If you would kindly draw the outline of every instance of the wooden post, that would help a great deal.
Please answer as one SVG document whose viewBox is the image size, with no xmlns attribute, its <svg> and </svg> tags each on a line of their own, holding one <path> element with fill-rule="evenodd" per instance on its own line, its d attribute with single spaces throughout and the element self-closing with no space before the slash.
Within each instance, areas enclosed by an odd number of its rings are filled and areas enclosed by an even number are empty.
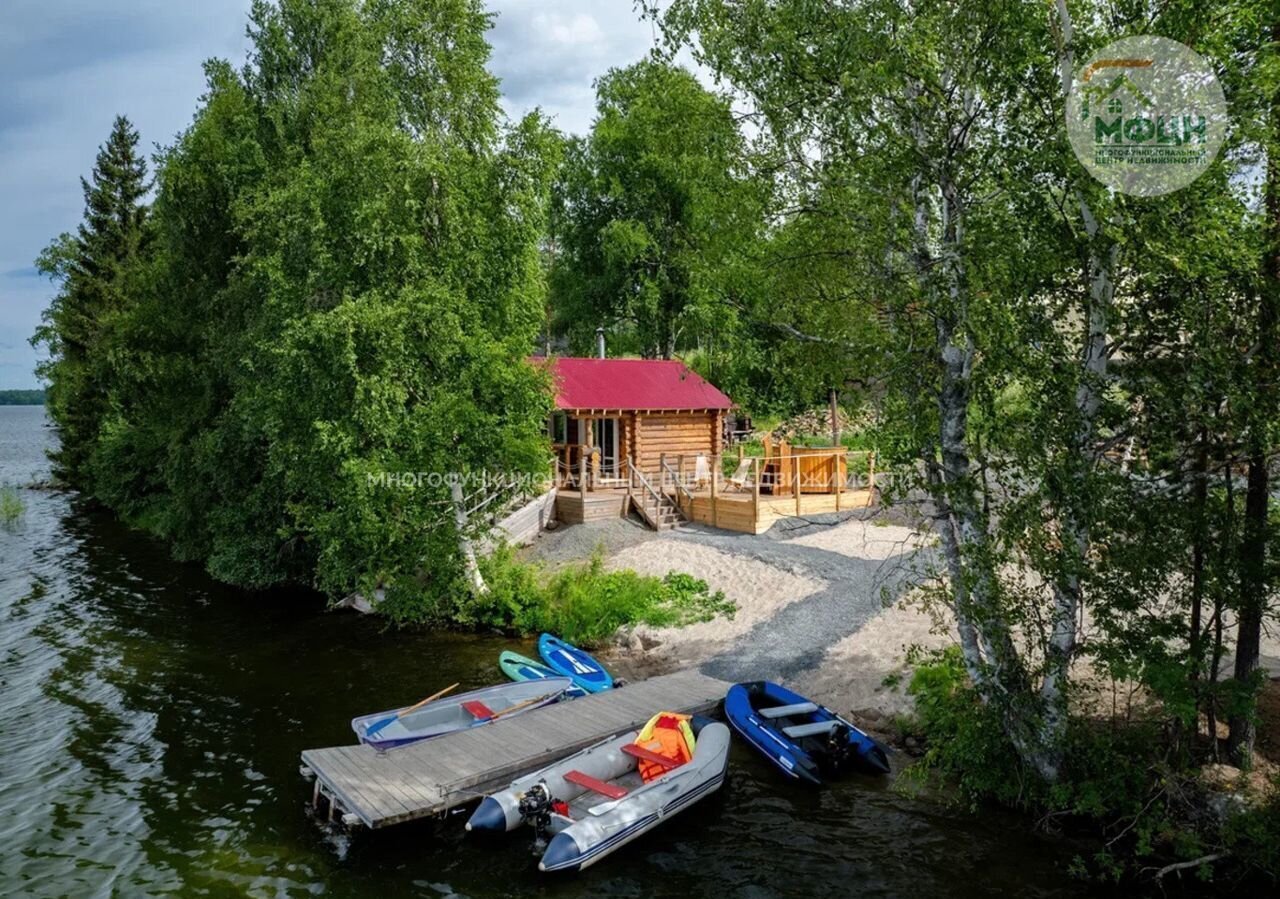
<svg viewBox="0 0 1280 899">
<path fill-rule="evenodd" d="M 761 457 L 752 457 L 753 479 L 753 500 L 752 504 L 753 514 L 753 532 L 758 525 L 761 482 Z"/>
<path fill-rule="evenodd" d="M 592 479 L 592 485 L 591 489 L 593 489 L 599 477 L 599 461 L 598 457 L 595 453 L 593 420 L 588 419 L 585 421 L 587 454 L 590 456 L 590 463 Z"/>
<path fill-rule="evenodd" d="M 875 480 L 875 466 L 876 454 L 872 450 L 868 455 L 868 489 L 871 494 L 868 498 L 868 506 L 874 501 Z"/>
<path fill-rule="evenodd" d="M 801 502 L 800 477 L 800 472 L 799 457 L 795 455 L 793 450 L 792 462 L 793 470 L 793 485 L 795 493 L 795 512 L 796 516 L 802 515 Z"/>
<path fill-rule="evenodd" d="M 682 504 L 680 487 L 684 485 L 684 464 L 685 456 L 682 452 L 678 457 L 677 464 L 677 485 L 676 494 L 677 506 Z"/>
<path fill-rule="evenodd" d="M 833 456 L 832 460 L 833 464 L 833 478 L 835 482 L 835 510 L 837 513 L 841 511 L 841 498 L 843 490 L 843 480 L 841 477 L 841 471 L 843 459 L 842 455 L 838 454 Z"/>
<path fill-rule="evenodd" d="M 834 387 L 829 390 L 829 407 L 831 422 L 830 421 L 833 447 L 839 447 L 841 435 L 838 419 L 838 396 L 837 391 Z"/>
<path fill-rule="evenodd" d="M 740 442 L 737 446 L 738 462 L 740 466 L 744 458 L 744 445 Z"/>
<path fill-rule="evenodd" d="M 715 454 L 711 468 L 710 496 L 712 524 L 718 528 L 717 478 L 717 470 L 720 463 L 720 456 Z"/>
<path fill-rule="evenodd" d="M 585 504 L 585 493 L 587 489 L 587 457 L 583 447 L 580 446 L 579 469 L 579 488 L 580 496 Z"/>
<path fill-rule="evenodd" d="M 659 494 L 665 493 L 666 463 L 666 452 L 660 452 L 659 459 L 659 467 L 658 478 L 659 482 L 657 486 Z"/>
</svg>

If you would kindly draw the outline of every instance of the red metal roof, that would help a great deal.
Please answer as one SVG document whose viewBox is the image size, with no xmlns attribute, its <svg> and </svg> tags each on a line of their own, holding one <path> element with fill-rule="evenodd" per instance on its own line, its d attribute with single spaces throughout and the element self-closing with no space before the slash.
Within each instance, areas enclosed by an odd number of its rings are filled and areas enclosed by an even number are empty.
<svg viewBox="0 0 1280 899">
<path fill-rule="evenodd" d="M 730 409 L 734 405 L 727 396 L 679 360 L 609 359 L 570 357 L 553 357 L 535 360 L 550 366 L 557 390 L 555 399 L 556 409 L 686 410 L 699 409 Z"/>
</svg>

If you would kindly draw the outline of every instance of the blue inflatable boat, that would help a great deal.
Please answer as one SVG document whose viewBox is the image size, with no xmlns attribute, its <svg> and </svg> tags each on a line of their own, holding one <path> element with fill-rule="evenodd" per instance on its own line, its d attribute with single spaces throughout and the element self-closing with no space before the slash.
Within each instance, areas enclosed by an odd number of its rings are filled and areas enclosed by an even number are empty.
<svg viewBox="0 0 1280 899">
<path fill-rule="evenodd" d="M 539 638 L 537 646 L 539 654 L 548 667 L 559 675 L 570 677 L 576 685 L 590 693 L 596 693 L 614 687 L 613 677 L 592 656 L 580 649 L 549 634 L 543 633 Z"/>
<path fill-rule="evenodd" d="M 877 774 L 890 773 L 886 750 L 877 741 L 828 709 L 773 682 L 759 681 L 736 684 L 728 690 L 724 704 L 725 714 L 731 726 L 753 746 L 787 775 L 804 783 L 819 786 L 827 779 L 851 768 Z"/>
</svg>

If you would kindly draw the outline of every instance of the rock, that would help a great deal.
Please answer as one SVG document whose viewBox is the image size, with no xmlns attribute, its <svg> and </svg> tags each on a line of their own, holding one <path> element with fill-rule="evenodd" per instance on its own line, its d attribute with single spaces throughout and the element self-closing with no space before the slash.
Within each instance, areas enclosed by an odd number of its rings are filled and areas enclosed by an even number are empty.
<svg viewBox="0 0 1280 899">
<path fill-rule="evenodd" d="M 1206 801 L 1206 807 L 1208 811 L 1217 821 L 1222 822 L 1248 809 L 1250 804 L 1242 795 L 1234 793 L 1212 793 Z"/>
<path fill-rule="evenodd" d="M 1224 764 L 1208 764 L 1201 769 L 1200 779 L 1208 789 L 1219 792 L 1225 792 L 1235 790 L 1240 783 L 1242 772 L 1239 768 Z"/>
<path fill-rule="evenodd" d="M 864 708 L 850 711 L 850 716 L 861 720 L 871 725 L 876 724 L 884 720 L 885 716 L 881 710 L 874 708 Z"/>
<path fill-rule="evenodd" d="M 639 639 L 640 643 L 644 651 L 650 651 L 662 645 L 662 641 L 648 634 L 640 634 Z"/>
<path fill-rule="evenodd" d="M 907 736 L 904 741 L 904 745 L 906 749 L 914 751 L 920 748 L 919 742 L 914 736 Z"/>
<path fill-rule="evenodd" d="M 384 591 L 379 587 L 374 593 L 373 601 L 367 598 L 362 594 L 356 593 L 350 594 L 334 605 L 334 609 L 350 609 L 363 614 L 371 614 L 376 610 L 376 606 L 384 599 Z"/>
</svg>

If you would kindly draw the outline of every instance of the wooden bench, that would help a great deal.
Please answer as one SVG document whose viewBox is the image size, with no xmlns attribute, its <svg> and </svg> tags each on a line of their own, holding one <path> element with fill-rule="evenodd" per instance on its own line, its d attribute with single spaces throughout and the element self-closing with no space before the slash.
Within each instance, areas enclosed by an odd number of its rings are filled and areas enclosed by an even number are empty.
<svg viewBox="0 0 1280 899">
<path fill-rule="evenodd" d="M 477 700 L 472 700 L 467 702 L 462 703 L 461 707 L 477 719 L 485 719 L 494 717 L 495 713 L 481 701 Z"/>
<path fill-rule="evenodd" d="M 666 768 L 672 768 L 679 767 L 682 763 L 668 757 L 661 755 L 634 743 L 621 746 L 623 752 L 636 758 L 654 763 Z"/>
<path fill-rule="evenodd" d="M 619 799 L 627 795 L 629 791 L 625 788 L 605 782 L 577 770 L 571 770 L 562 775 L 565 781 L 584 787 L 589 790 L 614 800 Z"/>
</svg>

